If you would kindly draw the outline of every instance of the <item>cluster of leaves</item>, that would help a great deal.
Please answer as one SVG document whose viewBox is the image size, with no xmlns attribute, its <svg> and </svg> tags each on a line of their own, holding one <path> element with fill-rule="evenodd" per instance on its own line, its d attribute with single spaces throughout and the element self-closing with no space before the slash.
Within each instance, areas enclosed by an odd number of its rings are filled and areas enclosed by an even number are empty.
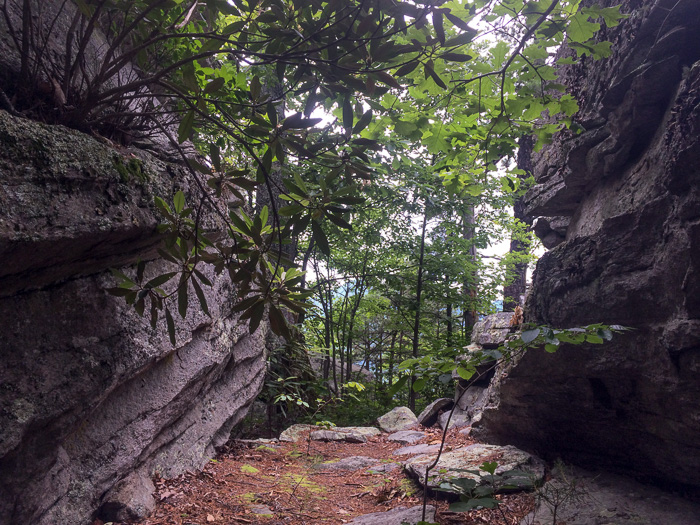
<svg viewBox="0 0 700 525">
<path fill-rule="evenodd" d="M 465 472 L 468 476 L 451 479 L 440 484 L 437 490 L 442 492 L 459 495 L 460 501 L 451 504 L 449 508 L 451 512 L 465 512 L 479 508 L 498 508 L 500 501 L 493 496 L 499 493 L 516 490 L 525 490 L 534 488 L 535 484 L 532 473 L 521 469 L 516 469 L 497 473 L 498 462 L 492 461 L 483 463 L 478 470 L 460 469 L 454 469 L 458 472 Z"/>
<path fill-rule="evenodd" d="M 175 336 L 168 300 L 177 297 L 179 314 L 186 314 L 190 289 L 202 302 L 201 285 L 209 283 L 200 263 L 228 273 L 239 289 L 238 306 L 254 331 L 267 311 L 275 333 L 289 336 L 286 310 L 300 314 L 305 295 L 296 289 L 304 280 L 293 267 L 296 241 L 305 237 L 326 256 L 331 252 L 328 229 L 349 228 L 364 199 L 367 184 L 405 169 L 412 156 L 432 157 L 428 165 L 453 194 L 475 198 L 488 195 L 489 176 L 498 161 L 513 153 L 518 135 L 535 132 L 544 140 L 563 125 L 569 125 L 578 105 L 557 81 L 550 49 L 566 41 L 583 55 L 606 56 L 610 48 L 592 40 L 601 19 L 614 26 L 622 16 L 615 9 L 579 8 L 580 0 L 493 0 L 407 2 L 403 1 L 211 0 L 77 0 L 74 13 L 68 0 L 49 5 L 35 0 L 4 0 L 0 9 L 21 59 L 21 79 L 11 96 L 18 112 L 142 144 L 149 135 L 167 136 L 190 169 L 194 189 L 189 208 L 178 194 L 170 207 L 163 200 L 156 203 L 166 220 L 164 258 L 175 265 L 175 271 L 143 282 L 144 270 L 134 279 L 123 275 L 114 293 L 124 296 L 140 313 L 150 306 L 152 320 L 164 309 L 172 340 Z M 64 15 L 71 20 L 63 57 L 47 52 L 56 22 Z M 219 233 L 203 234 L 204 217 L 217 217 Z M 517 174 L 509 173 L 501 187 L 517 190 Z M 199 149 L 199 159 L 188 154 L 188 139 Z M 179 281 L 175 292 L 161 288 L 172 279 Z M 393 152 L 401 152 L 403 163 L 388 162 Z M 533 124 L 544 114 L 562 119 Z M 96 47 L 93 41 L 98 34 L 107 43 Z"/>
<path fill-rule="evenodd" d="M 399 380 L 405 384 L 408 377 L 415 375 L 420 377 L 422 381 L 413 383 L 413 388 L 420 391 L 431 378 L 455 371 L 461 379 L 467 381 L 484 374 L 485 368 L 492 370 L 502 362 L 508 361 L 530 349 L 543 349 L 550 354 L 556 352 L 562 343 L 571 345 L 592 344 L 600 344 L 612 340 L 614 333 L 622 333 L 630 329 L 620 325 L 608 325 L 597 323 L 592 325 L 563 329 L 555 329 L 548 326 L 524 325 L 518 333 L 509 338 L 497 349 L 484 349 L 477 345 L 467 345 L 458 360 L 447 358 L 437 360 L 428 356 L 403 361 L 399 366 L 403 374 Z"/>
</svg>

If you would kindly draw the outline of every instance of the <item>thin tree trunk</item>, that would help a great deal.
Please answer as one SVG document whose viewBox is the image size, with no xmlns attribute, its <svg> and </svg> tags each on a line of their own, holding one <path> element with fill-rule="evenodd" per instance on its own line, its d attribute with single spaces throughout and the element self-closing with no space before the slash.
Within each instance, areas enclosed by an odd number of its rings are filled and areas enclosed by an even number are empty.
<svg viewBox="0 0 700 525">
<path fill-rule="evenodd" d="M 507 269 L 508 278 L 512 278 L 509 284 L 504 287 L 504 294 L 503 311 L 514 311 L 515 307 L 521 304 L 521 298 L 526 294 L 526 279 L 528 264 L 524 262 L 515 264 L 512 268 Z M 525 136 L 520 138 L 517 159 L 517 167 L 525 172 L 520 178 L 524 180 L 532 174 L 532 155 L 535 140 L 533 136 Z M 515 219 L 531 226 L 531 222 L 525 214 L 523 197 L 519 197 L 513 204 Z M 526 254 L 529 246 L 513 235 L 510 242 L 510 254 Z"/>
<path fill-rule="evenodd" d="M 451 348 L 453 344 L 453 324 L 452 315 L 453 313 L 452 308 L 452 304 L 450 301 L 446 306 L 446 315 L 447 319 L 446 326 L 446 347 Z"/>
<path fill-rule="evenodd" d="M 419 340 L 420 330 L 421 308 L 421 303 L 423 284 L 424 258 L 425 246 L 425 238 L 428 215 L 428 205 L 426 202 L 421 233 L 421 237 L 416 292 L 416 308 L 414 320 L 412 348 L 412 357 L 417 358 L 419 354 Z M 415 375 L 412 375 L 409 384 L 409 400 L 408 405 L 411 410 L 415 412 L 416 393 L 413 388 L 416 380 Z"/>
<path fill-rule="evenodd" d="M 477 320 L 476 303 L 476 296 L 477 290 L 476 275 L 472 274 L 467 277 L 463 284 L 464 308 L 463 314 L 464 328 L 464 335 L 466 338 Z M 473 241 L 475 233 L 475 227 L 474 206 L 468 203 L 465 203 L 462 216 L 463 222 L 463 239 L 472 241 L 469 248 L 469 256 L 472 260 L 476 267 L 476 248 Z"/>
</svg>

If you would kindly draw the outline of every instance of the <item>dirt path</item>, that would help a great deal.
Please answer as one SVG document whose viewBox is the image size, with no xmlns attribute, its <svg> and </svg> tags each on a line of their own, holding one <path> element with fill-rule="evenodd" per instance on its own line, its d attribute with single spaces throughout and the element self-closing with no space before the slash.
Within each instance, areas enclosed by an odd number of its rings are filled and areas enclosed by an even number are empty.
<svg viewBox="0 0 700 525">
<path fill-rule="evenodd" d="M 405 476 L 400 465 L 394 467 L 390 464 L 403 458 L 392 453 L 404 445 L 387 441 L 387 435 L 383 434 L 360 444 L 309 441 L 304 439 L 296 443 L 250 444 L 237 443 L 210 462 L 202 472 L 183 475 L 173 480 L 156 480 L 158 506 L 153 516 L 138 522 L 142 525 L 181 525 L 234 524 L 296 525 L 320 523 L 331 525 L 350 523 L 356 516 L 390 510 L 398 506 L 410 507 L 421 504 L 421 493 L 413 482 Z M 524 494 L 504 496 L 502 506 L 508 519 L 507 523 L 492 510 L 473 511 L 469 513 L 449 513 L 446 501 L 429 501 L 438 508 L 437 521 L 441 524 L 467 524 L 516 525 L 534 506 L 532 496 Z M 360 456 L 377 460 L 376 468 L 387 472 L 368 472 L 368 466 L 354 470 L 327 470 L 329 466 L 320 464 Z M 447 442 L 448 449 L 474 443 L 468 438 L 455 431 L 450 432 Z M 417 443 L 432 444 L 439 443 L 441 433 L 434 429 L 424 429 L 426 437 Z"/>
</svg>

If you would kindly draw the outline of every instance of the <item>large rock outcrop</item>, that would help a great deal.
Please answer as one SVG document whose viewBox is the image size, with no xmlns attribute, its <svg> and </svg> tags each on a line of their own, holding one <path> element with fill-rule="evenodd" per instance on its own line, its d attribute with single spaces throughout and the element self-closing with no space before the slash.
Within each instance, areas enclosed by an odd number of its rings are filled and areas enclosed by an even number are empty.
<svg viewBox="0 0 700 525">
<path fill-rule="evenodd" d="M 531 350 L 501 383 L 500 399 L 483 414 L 480 431 L 495 439 L 570 460 L 700 490 L 700 228 L 700 32 L 700 9 L 696 2 L 626 0 L 621 8 L 632 16 L 601 36 L 613 41 L 613 57 L 598 63 L 587 59 L 562 71 L 564 79 L 582 103 L 576 119 L 586 130 L 578 135 L 563 133 L 536 158 L 536 186 L 528 195 L 529 213 L 559 225 L 551 230 L 541 226 L 538 232 L 554 247 L 539 261 L 526 311 L 529 321 L 563 327 L 599 322 L 632 326 L 635 330 L 600 347 L 562 348 L 555 356 Z"/>
<path fill-rule="evenodd" d="M 3 328 L 0 340 L 0 524 L 87 524 L 104 502 L 103 513 L 132 517 L 149 510 L 148 489 L 152 475 L 170 477 L 202 466 L 228 438 L 231 429 L 243 416 L 262 386 L 265 364 L 265 326 L 251 336 L 230 309 L 235 293 L 226 279 L 212 278 L 215 286 L 206 290 L 211 318 L 191 304 L 187 318 L 177 322 L 177 346 L 171 346 L 163 320 L 155 331 L 120 298 L 110 296 L 104 288 L 115 285 L 108 269 L 112 266 L 130 274 L 137 259 L 154 259 L 159 237 L 155 228 L 159 219 L 152 206 L 154 193 L 169 199 L 174 189 L 189 190 L 179 168 L 134 149 L 116 150 L 78 131 L 31 122 L 0 111 L 0 314 Z M 126 493 L 134 508 L 122 509 L 120 496 Z M 160 262 L 154 262 L 151 271 L 163 270 Z"/>
</svg>

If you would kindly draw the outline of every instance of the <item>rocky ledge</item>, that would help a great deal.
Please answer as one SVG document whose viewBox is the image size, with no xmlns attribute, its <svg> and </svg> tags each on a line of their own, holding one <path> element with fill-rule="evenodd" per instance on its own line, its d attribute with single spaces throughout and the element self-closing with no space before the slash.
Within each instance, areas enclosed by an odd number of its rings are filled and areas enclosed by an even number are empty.
<svg viewBox="0 0 700 525">
<path fill-rule="evenodd" d="M 108 295 L 104 288 L 115 285 L 108 269 L 113 267 L 130 274 L 137 259 L 153 259 L 159 239 L 155 228 L 159 219 L 152 206 L 154 195 L 161 191 L 165 199 L 177 188 L 188 191 L 180 169 L 134 149 L 118 151 L 79 132 L 15 118 L 0 110 L 0 312 L 4 327 L 0 344 L 0 522 L 11 524 L 89 523 L 101 506 L 106 519 L 117 519 L 124 499 L 138 500 L 134 507 L 146 513 L 153 504 L 148 489 L 152 474 L 168 477 L 202 467 L 228 437 L 232 426 L 241 419 L 263 383 L 265 356 L 264 327 L 251 337 L 229 308 L 235 291 L 224 281 L 210 275 L 215 285 L 206 291 L 211 317 L 192 307 L 186 319 L 177 322 L 177 345 L 173 348 L 163 325 L 154 330 L 121 299 Z M 156 260 L 152 271 L 163 269 Z"/>
<path fill-rule="evenodd" d="M 695 2 L 626 0 L 620 9 L 631 15 L 617 27 L 605 30 L 602 36 L 613 42 L 613 56 L 599 63 L 586 59 L 562 70 L 562 83 L 571 86 L 582 107 L 575 120 L 586 130 L 582 134 L 561 133 L 536 158 L 536 185 L 528 196 L 530 214 L 543 217 L 553 227 L 536 229 L 552 249 L 539 261 L 526 310 L 528 321 L 562 328 L 599 322 L 629 326 L 635 330 L 602 346 L 563 348 L 555 355 L 530 351 L 500 384 L 500 400 L 493 400 L 483 415 L 478 431 L 485 437 L 594 468 L 605 468 L 697 492 L 700 488 L 700 228 L 700 32 L 700 10 Z"/>
</svg>

